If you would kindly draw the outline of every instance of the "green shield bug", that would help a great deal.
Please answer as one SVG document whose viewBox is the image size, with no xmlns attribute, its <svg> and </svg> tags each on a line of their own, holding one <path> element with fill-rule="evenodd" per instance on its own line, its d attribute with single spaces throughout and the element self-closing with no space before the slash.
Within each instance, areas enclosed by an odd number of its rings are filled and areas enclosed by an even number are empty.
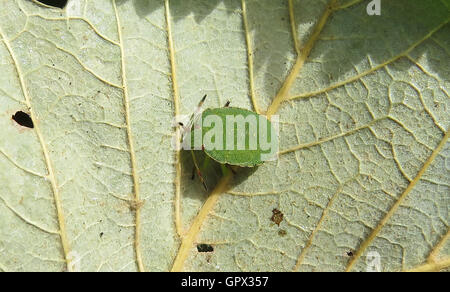
<svg viewBox="0 0 450 292">
<path fill-rule="evenodd" d="M 191 151 L 194 164 L 193 178 L 196 170 L 198 176 L 206 190 L 207 187 L 197 162 L 196 156 L 194 150 L 203 151 L 207 157 L 203 165 L 203 169 L 210 159 L 214 160 L 221 165 L 222 172 L 227 173 L 229 169 L 234 173 L 233 167 L 254 167 L 263 164 L 266 160 L 275 160 L 278 147 L 278 138 L 276 129 L 271 121 L 264 116 L 246 109 L 235 107 L 230 107 L 228 101 L 224 107 L 218 108 L 211 108 L 201 111 L 201 108 L 206 98 L 206 94 L 199 103 L 197 109 L 191 116 L 187 127 L 182 123 L 178 124 L 183 127 L 184 133 L 182 139 L 182 148 Z"/>
</svg>

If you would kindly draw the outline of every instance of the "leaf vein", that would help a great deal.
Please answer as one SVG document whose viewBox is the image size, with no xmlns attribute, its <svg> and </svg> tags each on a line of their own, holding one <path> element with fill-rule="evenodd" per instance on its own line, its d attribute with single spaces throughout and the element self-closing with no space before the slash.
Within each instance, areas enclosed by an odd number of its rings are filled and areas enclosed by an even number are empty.
<svg viewBox="0 0 450 292">
<path fill-rule="evenodd" d="M 54 198 L 55 206 L 57 214 L 59 227 L 59 233 L 64 256 L 68 270 L 70 271 L 71 267 L 71 260 L 69 259 L 70 247 L 66 232 L 64 215 L 63 212 L 62 204 L 56 178 L 51 161 L 48 149 L 41 131 L 36 114 L 33 109 L 30 96 L 23 77 L 23 73 L 11 46 L 10 42 L 7 39 L 1 28 L 0 29 L 0 35 L 10 55 L 17 73 L 22 91 L 24 95 L 26 104 L 29 109 L 31 118 L 34 122 L 34 129 L 40 143 L 48 172 L 48 181 L 50 182 Z"/>
<path fill-rule="evenodd" d="M 177 118 L 180 114 L 180 99 L 179 95 L 176 71 L 175 48 L 174 50 L 173 36 L 171 24 L 171 17 L 170 12 L 169 1 L 165 0 L 165 14 L 167 30 L 167 38 L 169 49 L 169 56 L 171 67 L 171 73 L 173 96 L 174 110 L 174 114 Z M 182 236 L 183 235 L 181 215 L 181 160 L 180 143 L 181 135 L 179 127 L 176 127 L 175 130 L 176 147 L 175 154 L 175 171 L 176 171 L 174 184 L 175 186 L 175 198 L 174 202 L 175 214 L 175 225 L 178 236 Z"/>
<path fill-rule="evenodd" d="M 131 127 L 130 112 L 130 105 L 126 74 L 124 45 L 123 41 L 121 25 L 116 3 L 116 1 L 114 0 L 113 4 L 117 25 L 117 29 L 119 40 L 121 56 L 122 85 L 124 99 L 125 115 L 128 144 L 129 148 L 132 172 L 133 184 L 136 205 L 140 203 L 140 186 L 139 177 L 137 169 L 136 153 L 135 153 Z M 135 213 L 135 241 L 134 248 L 135 246 L 136 261 L 140 272 L 146 271 L 142 259 L 140 244 L 141 227 L 140 212 L 141 214 L 140 208 L 136 208 Z"/>
<path fill-rule="evenodd" d="M 416 176 L 410 183 L 408 186 L 388 212 L 381 220 L 376 227 L 372 232 L 361 244 L 358 250 L 354 256 L 348 264 L 346 271 L 350 271 L 353 267 L 356 262 L 361 256 L 366 249 L 370 244 L 378 235 L 381 230 L 403 202 L 407 196 L 421 178 L 425 172 L 442 149 L 445 145 L 447 141 L 450 134 L 450 130 L 448 130 L 443 138 L 437 147 L 430 156 L 424 164 Z"/>
</svg>

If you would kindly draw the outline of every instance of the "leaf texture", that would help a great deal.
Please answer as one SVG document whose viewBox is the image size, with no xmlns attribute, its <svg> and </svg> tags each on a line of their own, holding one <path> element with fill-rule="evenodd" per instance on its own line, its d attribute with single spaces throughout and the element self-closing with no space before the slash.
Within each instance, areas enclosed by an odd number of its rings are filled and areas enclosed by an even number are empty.
<svg viewBox="0 0 450 292">
<path fill-rule="evenodd" d="M 449 222 L 449 88 L 450 82 L 449 1 L 382 1 L 381 16 L 366 15 L 368 1 L 350 0 L 207 0 L 201 1 L 71 0 L 63 10 L 27 0 L 0 0 L 0 247 L 0 271 L 367 271 L 371 252 L 379 254 L 381 271 L 425 270 L 447 270 L 450 265 Z M 175 116 L 192 113 L 203 94 L 208 94 L 205 107 L 222 107 L 228 99 L 232 105 L 280 119 L 280 159 L 224 177 L 214 166 L 204 173 L 213 190 L 206 194 L 198 180 L 191 180 L 192 162 L 189 154 L 175 151 L 170 143 L 179 134 L 173 124 Z M 18 111 L 29 113 L 35 128 L 22 127 L 11 118 Z M 198 252 L 196 244 L 209 244 L 214 251 Z"/>
</svg>

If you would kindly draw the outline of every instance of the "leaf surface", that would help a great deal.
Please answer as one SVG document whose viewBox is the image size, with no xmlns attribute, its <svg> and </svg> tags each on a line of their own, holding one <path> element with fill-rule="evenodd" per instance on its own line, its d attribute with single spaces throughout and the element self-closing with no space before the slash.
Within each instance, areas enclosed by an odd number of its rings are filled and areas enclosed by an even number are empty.
<svg viewBox="0 0 450 292">
<path fill-rule="evenodd" d="M 317 271 L 364 271 L 375 266 L 384 271 L 448 269 L 450 265 L 449 222 L 449 88 L 450 82 L 449 1 L 382 1 L 381 16 L 367 16 L 367 1 L 261 0 L 147 1 L 130 0 L 70 1 L 63 10 L 26 0 L 1 0 L 0 30 L 0 270 L 7 271 Z M 280 159 L 223 178 L 214 166 L 204 173 L 213 190 L 207 194 L 198 180 L 191 180 L 192 162 L 189 154 L 173 151 L 172 142 L 177 135 L 173 117 L 192 112 L 203 94 L 209 94 L 205 107 L 220 107 L 229 99 L 232 105 L 272 116 L 280 116 Z M 22 127 L 11 118 L 18 111 L 29 113 L 35 128 Z M 207 246 L 207 252 L 200 252 L 196 245 Z"/>
</svg>

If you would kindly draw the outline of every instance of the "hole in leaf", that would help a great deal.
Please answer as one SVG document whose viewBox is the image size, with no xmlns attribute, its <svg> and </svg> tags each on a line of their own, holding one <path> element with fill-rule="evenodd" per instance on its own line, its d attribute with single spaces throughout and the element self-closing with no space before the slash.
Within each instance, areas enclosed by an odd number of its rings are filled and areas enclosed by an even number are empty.
<svg viewBox="0 0 450 292">
<path fill-rule="evenodd" d="M 197 247 L 198 252 L 213 252 L 214 250 L 213 246 L 212 246 L 208 244 L 198 244 Z"/>
<path fill-rule="evenodd" d="M 19 125 L 30 128 L 34 128 L 34 125 L 32 120 L 30 116 L 26 113 L 22 111 L 17 111 L 12 117 L 12 119 L 18 123 Z"/>
<path fill-rule="evenodd" d="M 46 5 L 58 8 L 64 8 L 66 5 L 68 1 L 69 0 L 36 0 L 39 2 Z"/>
</svg>

